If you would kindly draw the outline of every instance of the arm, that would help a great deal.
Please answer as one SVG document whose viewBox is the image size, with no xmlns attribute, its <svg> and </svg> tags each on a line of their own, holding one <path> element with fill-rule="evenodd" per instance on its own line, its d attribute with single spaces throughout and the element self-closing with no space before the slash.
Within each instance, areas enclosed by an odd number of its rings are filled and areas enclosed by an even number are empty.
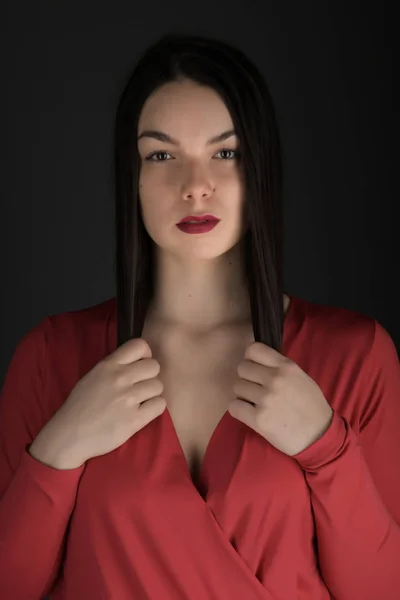
<svg viewBox="0 0 400 600">
<path fill-rule="evenodd" d="M 330 427 L 320 439 L 295 457 L 304 470 L 310 489 L 316 527 L 319 562 L 323 579 L 336 600 L 397 600 L 400 596 L 400 366 L 394 343 L 384 328 L 376 320 L 374 338 L 369 354 L 362 367 L 360 392 L 364 396 L 360 401 L 364 407 L 361 413 L 358 436 L 347 421 L 335 411 Z"/>
<path fill-rule="evenodd" d="M 66 530 L 75 502 L 78 485 L 84 466 L 64 471 L 61 463 L 51 467 L 53 457 L 49 451 L 47 455 L 52 458 L 47 465 L 39 461 L 29 453 L 30 444 L 49 419 L 48 407 L 44 407 L 44 393 L 46 381 L 46 328 L 49 321 L 45 320 L 25 335 L 17 346 L 9 366 L 0 396 L 0 587 L 2 597 L 17 600 L 39 600 L 51 590 L 59 572 L 63 557 Z M 43 451 L 45 446 L 42 442 L 40 449 L 41 454 L 46 455 Z"/>
</svg>

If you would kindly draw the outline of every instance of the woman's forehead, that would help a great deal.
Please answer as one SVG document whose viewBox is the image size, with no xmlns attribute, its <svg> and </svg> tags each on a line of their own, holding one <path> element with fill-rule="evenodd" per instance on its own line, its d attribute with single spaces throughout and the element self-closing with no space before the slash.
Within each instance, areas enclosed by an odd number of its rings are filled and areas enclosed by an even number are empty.
<svg viewBox="0 0 400 600">
<path fill-rule="evenodd" d="M 215 90 L 209 87 L 199 85 L 193 82 L 173 82 L 164 85 L 153 93 L 146 101 L 141 112 L 138 125 L 138 136 L 146 129 L 160 130 L 178 141 L 180 136 L 192 132 L 209 140 L 212 136 L 216 136 L 229 129 L 233 130 L 233 123 L 229 112 L 224 102 Z"/>
</svg>

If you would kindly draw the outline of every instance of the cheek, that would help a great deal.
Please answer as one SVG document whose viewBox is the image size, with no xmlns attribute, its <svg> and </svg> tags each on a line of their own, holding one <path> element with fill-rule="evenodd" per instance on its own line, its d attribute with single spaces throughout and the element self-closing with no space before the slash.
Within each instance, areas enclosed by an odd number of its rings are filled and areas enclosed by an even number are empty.
<svg viewBox="0 0 400 600">
<path fill-rule="evenodd" d="M 154 168 L 148 167 L 149 168 L 144 167 L 141 172 L 139 180 L 139 191 L 144 200 L 151 202 L 155 198 L 160 198 L 161 194 L 164 197 L 175 191 L 177 186 L 176 179 L 166 172 L 166 169 L 158 168 Z"/>
<path fill-rule="evenodd" d="M 174 202 L 174 193 L 171 193 L 164 183 L 161 183 L 156 176 L 144 174 L 139 178 L 139 199 L 142 218 L 146 229 L 155 242 L 165 229 L 165 225 L 171 220 L 172 206 Z"/>
<path fill-rule="evenodd" d="M 235 165 L 226 165 L 225 169 L 221 169 L 218 173 L 215 174 L 215 181 L 221 192 L 226 197 L 236 198 L 235 200 L 241 199 L 243 197 L 244 185 L 243 177 L 240 169 Z"/>
<path fill-rule="evenodd" d="M 155 200 L 160 197 L 161 190 L 165 190 L 165 186 L 161 182 L 159 177 L 157 173 L 151 173 L 151 171 L 144 168 L 140 174 L 139 183 L 139 192 L 142 204 L 144 208 L 150 207 Z"/>
<path fill-rule="evenodd" d="M 223 205 L 224 209 L 228 210 L 233 217 L 237 218 L 241 218 L 245 200 L 245 189 L 240 177 L 235 176 L 224 180 L 223 184 L 220 185 L 221 194 L 221 198 L 223 201 Z"/>
</svg>

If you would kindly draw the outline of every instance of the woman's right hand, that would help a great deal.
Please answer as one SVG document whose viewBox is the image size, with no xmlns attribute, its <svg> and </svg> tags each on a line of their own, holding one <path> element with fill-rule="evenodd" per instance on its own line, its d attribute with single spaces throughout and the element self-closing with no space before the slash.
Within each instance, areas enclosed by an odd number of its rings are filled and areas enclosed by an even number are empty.
<svg viewBox="0 0 400 600">
<path fill-rule="evenodd" d="M 166 400 L 160 396 L 164 387 L 158 376 L 161 365 L 154 359 L 148 343 L 141 337 L 129 340 L 99 362 L 77 383 L 64 403 L 44 427 L 30 446 L 29 453 L 38 460 L 56 468 L 69 469 L 79 467 L 88 459 L 106 454 L 120 446 L 151 421 L 163 413 L 166 407 Z"/>
</svg>

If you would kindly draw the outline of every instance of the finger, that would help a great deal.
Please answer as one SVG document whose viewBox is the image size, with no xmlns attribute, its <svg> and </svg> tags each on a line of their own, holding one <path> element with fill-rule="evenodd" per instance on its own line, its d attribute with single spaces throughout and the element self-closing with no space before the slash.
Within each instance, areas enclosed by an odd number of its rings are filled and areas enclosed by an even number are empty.
<svg viewBox="0 0 400 600">
<path fill-rule="evenodd" d="M 232 416 L 245 424 L 254 430 L 255 416 L 256 412 L 256 408 L 247 402 L 239 399 L 236 399 L 231 401 L 228 407 L 228 411 Z"/>
<path fill-rule="evenodd" d="M 243 360 L 238 364 L 237 370 L 239 377 L 252 382 L 256 383 L 260 385 L 268 385 L 269 376 L 272 376 L 276 368 L 262 365 L 251 360 Z"/>
<path fill-rule="evenodd" d="M 112 360 L 122 365 L 127 364 L 146 358 L 152 358 L 152 352 L 148 343 L 142 338 L 132 338 L 116 349 L 113 353 L 108 356 L 105 360 Z"/>
<path fill-rule="evenodd" d="M 258 406 L 262 404 L 262 399 L 265 394 L 265 388 L 257 384 L 242 379 L 238 379 L 233 386 L 233 390 L 235 395 L 237 399 L 247 400 L 249 402 L 253 403 Z"/>
<path fill-rule="evenodd" d="M 246 348 L 244 355 L 244 359 L 248 359 L 265 366 L 278 367 L 282 364 L 282 360 L 284 359 L 283 355 L 267 345 L 260 342 L 254 342 Z"/>
</svg>

